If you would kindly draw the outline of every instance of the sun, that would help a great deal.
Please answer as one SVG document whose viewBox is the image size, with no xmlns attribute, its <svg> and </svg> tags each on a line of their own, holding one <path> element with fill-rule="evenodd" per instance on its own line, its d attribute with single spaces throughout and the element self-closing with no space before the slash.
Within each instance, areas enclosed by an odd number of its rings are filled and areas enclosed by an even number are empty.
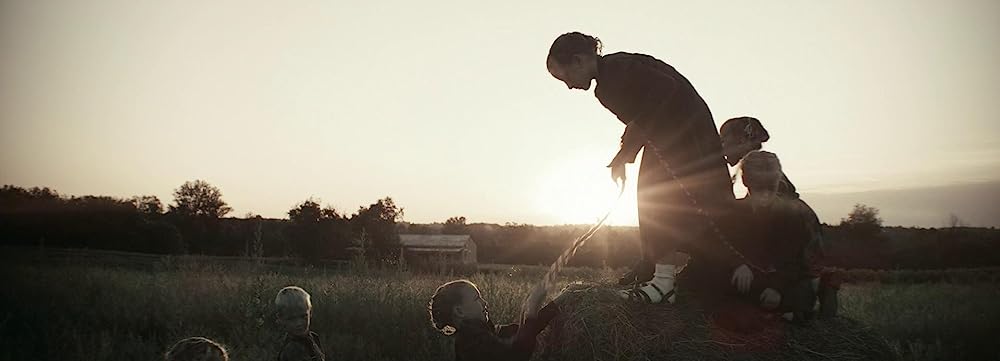
<svg viewBox="0 0 1000 361">
<path fill-rule="evenodd" d="M 605 167 L 601 158 L 590 156 L 578 156 L 559 162 L 541 175 L 536 200 L 538 210 L 556 223 L 561 224 L 589 224 L 597 222 L 608 210 L 614 207 L 613 213 L 608 217 L 607 224 L 616 225 L 637 225 L 635 182 L 637 174 L 638 164 L 627 165 L 627 178 L 625 192 L 617 202 L 618 188 L 611 178 L 609 169 Z"/>
</svg>

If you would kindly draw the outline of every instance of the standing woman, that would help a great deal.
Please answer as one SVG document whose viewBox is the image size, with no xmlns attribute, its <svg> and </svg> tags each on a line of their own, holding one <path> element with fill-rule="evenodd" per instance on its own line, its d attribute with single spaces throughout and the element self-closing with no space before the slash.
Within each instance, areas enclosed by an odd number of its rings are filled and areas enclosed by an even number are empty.
<svg viewBox="0 0 1000 361">
<path fill-rule="evenodd" d="M 622 296 L 650 303 L 674 302 L 674 278 L 680 259 L 675 253 L 698 241 L 719 242 L 709 226 L 708 219 L 699 213 L 699 208 L 709 215 L 718 216 L 729 209 L 735 198 L 717 130 L 709 108 L 688 80 L 670 65 L 648 55 L 622 52 L 602 56 L 600 39 L 577 32 L 560 35 L 552 44 L 547 59 L 547 68 L 551 75 L 573 89 L 589 90 L 592 80 L 596 80 L 595 95 L 602 105 L 618 117 L 626 126 L 621 141 L 621 148 L 608 166 L 616 182 L 625 180 L 625 164 L 634 162 L 639 151 L 645 146 L 638 179 L 638 214 L 643 256 L 633 269 L 619 281 L 623 284 L 639 284 L 636 288 L 622 292 Z M 744 279 L 753 275 L 743 266 L 736 273 Z"/>
</svg>

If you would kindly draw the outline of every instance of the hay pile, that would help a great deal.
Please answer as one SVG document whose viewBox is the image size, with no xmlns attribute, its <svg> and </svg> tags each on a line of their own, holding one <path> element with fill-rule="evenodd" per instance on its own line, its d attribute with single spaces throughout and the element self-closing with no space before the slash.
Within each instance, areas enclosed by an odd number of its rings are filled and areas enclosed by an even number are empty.
<svg viewBox="0 0 1000 361">
<path fill-rule="evenodd" d="M 859 323 L 843 318 L 816 321 L 810 326 L 791 325 L 773 316 L 753 311 L 739 310 L 734 313 L 756 315 L 748 322 L 756 327 L 734 331 L 731 322 L 722 321 L 727 317 L 710 317 L 695 294 L 680 292 L 677 304 L 643 305 L 633 304 L 618 298 L 614 289 L 603 285 L 571 285 L 572 292 L 560 302 L 561 314 L 553 320 L 540 337 L 534 360 L 828 360 L 892 360 L 897 359 L 883 338 Z M 746 319 L 735 324 L 747 325 Z"/>
</svg>

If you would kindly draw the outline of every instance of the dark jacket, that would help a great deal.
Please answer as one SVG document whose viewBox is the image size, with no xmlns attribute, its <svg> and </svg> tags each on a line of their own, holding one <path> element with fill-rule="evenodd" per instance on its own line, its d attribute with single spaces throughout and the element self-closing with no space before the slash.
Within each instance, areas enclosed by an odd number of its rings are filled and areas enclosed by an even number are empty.
<svg viewBox="0 0 1000 361">
<path fill-rule="evenodd" d="M 474 320 L 463 322 L 459 330 L 456 334 L 455 349 L 455 361 L 525 361 L 530 359 L 536 344 L 536 337 L 558 313 L 558 306 L 551 302 L 539 310 L 537 317 L 533 319 L 527 319 L 523 325 L 513 324 L 496 326 L 490 321 L 482 321 Z"/>
<path fill-rule="evenodd" d="M 286 334 L 284 342 L 279 352 L 277 360 L 280 361 L 325 361 L 325 357 L 320 344 L 318 335 L 314 332 L 309 331 L 308 336 L 302 336 Z"/>
<path fill-rule="evenodd" d="M 797 191 L 794 185 L 790 181 L 784 173 L 782 173 L 782 180 L 779 182 L 777 192 L 778 196 L 790 199 L 796 199 L 800 198 L 800 194 Z"/>
<path fill-rule="evenodd" d="M 721 142 L 709 108 L 690 82 L 672 66 L 648 55 L 620 52 L 601 57 L 598 62 L 597 84 L 594 93 L 602 105 L 614 114 L 624 124 L 635 123 L 671 165 L 679 176 L 710 173 L 717 186 L 729 183 L 728 170 L 722 153 Z M 633 160 L 644 144 L 623 144 L 623 148 L 630 149 L 629 160 Z"/>
<path fill-rule="evenodd" d="M 780 195 L 769 204 L 757 206 L 755 210 L 747 200 L 738 201 L 738 212 L 743 215 L 742 237 L 734 238 L 734 244 L 750 262 L 768 271 L 761 280 L 761 287 L 781 290 L 800 281 L 819 276 L 819 261 L 822 255 L 822 244 L 821 225 L 814 211 L 801 199 L 790 199 Z"/>
</svg>

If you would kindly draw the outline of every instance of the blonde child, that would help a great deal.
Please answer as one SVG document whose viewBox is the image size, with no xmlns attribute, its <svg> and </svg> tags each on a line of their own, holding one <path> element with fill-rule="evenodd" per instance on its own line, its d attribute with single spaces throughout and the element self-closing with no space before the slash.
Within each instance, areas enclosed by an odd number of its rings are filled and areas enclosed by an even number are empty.
<svg viewBox="0 0 1000 361">
<path fill-rule="evenodd" d="M 277 323 L 285 333 L 284 339 L 278 355 L 278 361 L 325 361 L 325 356 L 320 345 L 318 335 L 310 330 L 312 310 L 311 296 L 303 289 L 296 286 L 289 286 L 280 290 L 275 299 L 275 304 L 277 312 Z"/>
</svg>

